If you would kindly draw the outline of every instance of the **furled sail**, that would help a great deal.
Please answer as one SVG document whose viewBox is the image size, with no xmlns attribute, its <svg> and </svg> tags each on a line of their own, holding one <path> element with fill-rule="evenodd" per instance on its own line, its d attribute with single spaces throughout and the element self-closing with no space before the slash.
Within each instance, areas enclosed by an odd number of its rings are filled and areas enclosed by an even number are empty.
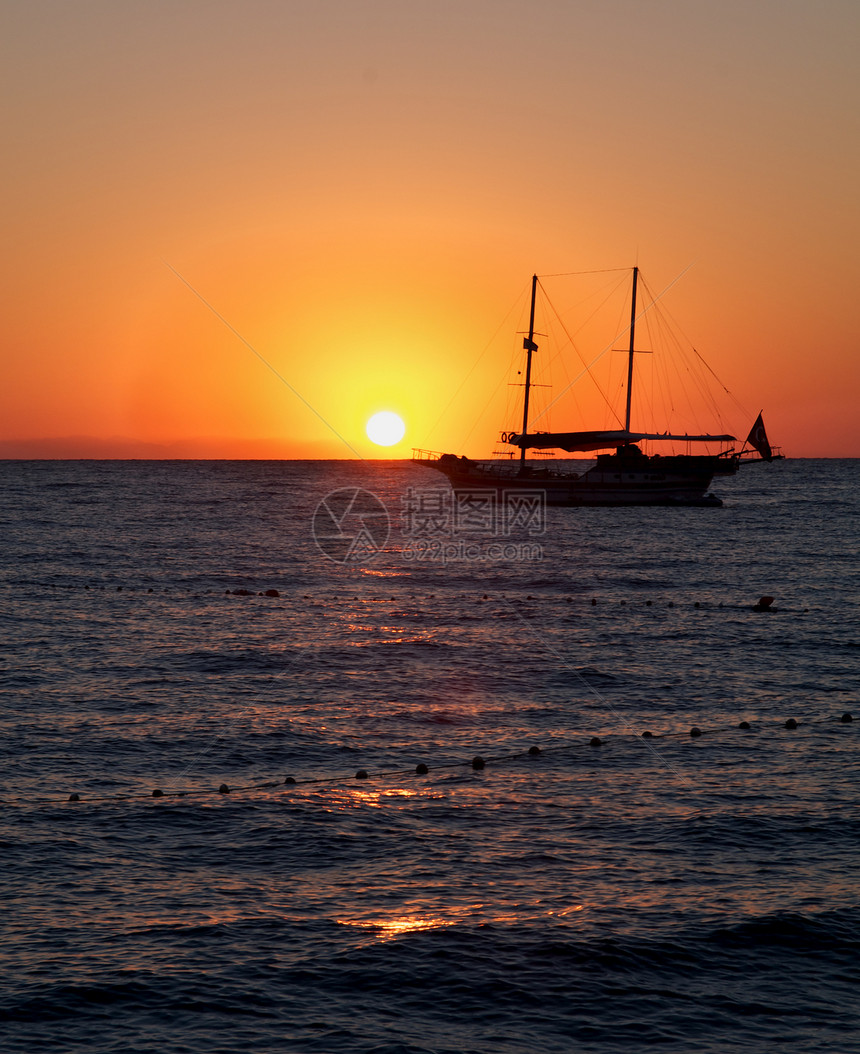
<svg viewBox="0 0 860 1054">
<path fill-rule="evenodd" d="M 522 449 L 559 449 L 569 452 L 583 452 L 622 447 L 643 440 L 698 442 L 735 442 L 737 437 L 730 435 L 699 435 L 633 432 L 625 429 L 621 430 L 531 433 L 525 435 L 513 432 L 507 433 L 502 437 L 504 441 Z"/>
</svg>

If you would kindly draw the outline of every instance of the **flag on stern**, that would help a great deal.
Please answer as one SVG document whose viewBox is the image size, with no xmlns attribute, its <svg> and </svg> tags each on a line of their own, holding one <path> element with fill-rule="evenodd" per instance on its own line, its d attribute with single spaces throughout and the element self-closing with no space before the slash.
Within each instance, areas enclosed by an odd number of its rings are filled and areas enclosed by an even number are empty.
<svg viewBox="0 0 860 1054">
<path fill-rule="evenodd" d="M 762 413 L 760 412 L 747 438 L 747 442 L 753 446 L 760 454 L 763 460 L 770 462 L 773 458 L 772 450 L 768 439 L 763 421 Z"/>
</svg>

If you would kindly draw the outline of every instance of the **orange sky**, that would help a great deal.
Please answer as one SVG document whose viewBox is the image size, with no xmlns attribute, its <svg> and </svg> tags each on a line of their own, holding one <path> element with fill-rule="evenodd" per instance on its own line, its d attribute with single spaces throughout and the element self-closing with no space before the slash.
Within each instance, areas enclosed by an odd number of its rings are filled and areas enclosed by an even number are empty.
<svg viewBox="0 0 860 1054">
<path fill-rule="evenodd" d="M 671 292 L 668 309 L 750 414 L 764 407 L 771 438 L 791 456 L 860 456 L 860 351 L 854 307 L 860 282 L 860 63 L 860 8 L 854 0 L 360 0 L 181 0 L 33 0 L 0 8 L 4 120 L 0 455 L 293 457 L 408 456 L 413 445 L 485 456 L 500 429 L 518 424 L 483 413 L 510 362 L 511 335 L 522 319 L 510 311 L 532 274 L 638 264 L 658 291 L 693 264 Z M 384 451 L 365 440 L 364 421 L 379 408 L 399 411 L 409 425 L 403 443 Z M 179 272 L 233 328 L 222 323 L 173 272 Z M 592 421 L 556 421 L 555 427 L 588 428 Z"/>
</svg>

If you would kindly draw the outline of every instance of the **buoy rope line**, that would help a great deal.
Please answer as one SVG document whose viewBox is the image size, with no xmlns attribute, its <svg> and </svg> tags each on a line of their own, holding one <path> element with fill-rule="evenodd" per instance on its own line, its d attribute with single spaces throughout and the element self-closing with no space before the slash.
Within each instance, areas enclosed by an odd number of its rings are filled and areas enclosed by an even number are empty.
<svg viewBox="0 0 860 1054">
<path fill-rule="evenodd" d="M 630 721 L 622 714 L 562 655 L 544 639 L 538 638 L 533 629 L 506 594 L 497 597 L 523 625 L 525 632 L 534 638 L 536 646 L 549 651 L 556 660 L 578 679 L 591 694 L 611 712 L 612 716 L 629 730 L 626 734 L 646 746 L 657 760 L 671 770 L 678 779 L 688 784 L 687 776 L 657 751 L 654 740 L 673 738 L 686 735 L 696 738 L 702 735 L 728 731 L 724 728 L 702 730 L 695 726 L 687 732 L 654 733 L 647 731 L 638 736 Z M 231 787 L 222 783 L 218 789 L 218 794 L 228 794 L 232 791 L 251 792 L 289 785 L 343 782 L 348 780 L 371 778 L 371 774 L 362 768 L 353 775 L 339 775 L 298 780 L 289 775 L 282 781 L 270 781 Z M 473 770 L 481 770 L 489 763 L 496 764 L 524 757 L 563 751 L 578 746 L 579 742 L 554 746 L 543 752 L 537 745 L 513 754 L 485 758 L 477 756 L 470 761 L 449 762 L 437 767 L 435 771 L 448 771 L 469 765 Z M 89 796 L 86 800 L 90 802 L 118 801 L 144 798 L 191 797 L 212 794 L 210 789 L 176 790 L 164 790 L 157 788 L 149 792 Z M 427 764 L 421 763 L 413 771 L 398 769 L 382 769 L 372 773 L 374 777 L 388 776 L 427 775 L 429 771 Z M 227 595 L 274 598 L 280 598 L 279 590 L 272 588 L 260 592 L 240 588 L 224 591 Z M 740 610 L 774 613 L 779 609 L 772 607 L 773 598 L 768 596 L 760 599 L 756 605 L 744 605 Z M 18 798 L 5 801 L 48 804 L 57 802 L 62 799 L 48 799 Z M 184 770 L 180 777 L 184 777 L 196 761 L 211 751 L 213 744 L 202 750 Z M 588 742 L 591 747 L 603 746 L 603 740 L 593 735 Z M 790 717 L 783 725 L 787 728 L 798 728 L 798 722 Z M 362 602 L 386 602 L 384 597 L 361 598 Z M 73 792 L 66 801 L 77 802 L 82 800 L 79 792 Z M 840 720 L 846 723 L 853 720 L 851 713 L 844 713 Z M 743 729 L 752 727 L 742 720 L 737 727 Z M 592 597 L 589 604 L 593 607 L 597 606 L 597 597 Z M 491 599 L 484 593 L 478 602 Z M 306 594 L 302 598 L 307 600 L 318 599 Z M 389 603 L 404 599 L 392 596 Z M 564 597 L 564 601 L 571 604 L 573 597 Z M 652 600 L 644 601 L 645 606 L 652 607 Z M 702 605 L 698 601 L 693 606 L 698 610 Z M 535 599 L 531 594 L 524 598 L 528 601 Z M 124 587 L 120 584 L 115 590 L 122 592 Z M 674 602 L 669 601 L 668 607 L 675 607 Z M 625 605 L 627 600 L 621 600 L 620 605 Z M 613 733 L 620 737 L 626 733 Z M 353 597 L 357 603 L 360 597 Z M 338 596 L 333 599 L 344 599 Z"/>
<path fill-rule="evenodd" d="M 0 588 L 18 589 L 24 587 L 37 587 L 41 589 L 136 594 L 155 597 L 172 596 L 199 598 L 204 596 L 279 599 L 283 601 L 317 601 L 321 603 L 350 601 L 367 604 L 386 603 L 401 603 L 407 600 L 438 599 L 438 594 L 392 596 L 370 595 L 289 593 L 270 586 L 265 588 L 241 586 L 233 588 L 212 585 L 204 589 L 181 585 L 163 586 L 152 586 L 86 582 L 48 582 L 25 579 L 16 579 L 0 584 Z M 564 592 L 552 595 L 488 593 L 468 594 L 451 594 L 448 599 L 474 600 L 478 603 L 497 602 L 512 606 L 513 601 L 536 601 L 569 604 L 579 601 L 592 608 L 612 605 L 636 607 L 640 606 L 661 610 L 661 606 L 669 609 L 684 610 L 684 604 L 701 611 L 741 612 L 748 611 L 771 614 L 797 615 L 810 613 L 810 607 L 773 607 L 773 598 L 763 597 L 756 603 L 728 603 L 724 602 L 639 599 L 631 600 L 580 594 L 575 597 Z"/>
<path fill-rule="evenodd" d="M 253 793 L 277 788 L 284 789 L 387 778 L 421 777 L 465 769 L 481 772 L 488 767 L 524 759 L 534 759 L 586 747 L 593 749 L 605 746 L 611 739 L 640 740 L 698 739 L 705 736 L 772 727 L 763 723 L 742 720 L 737 725 L 708 728 L 692 727 L 686 731 L 653 732 L 646 730 L 637 737 L 623 733 L 612 733 L 605 737 L 591 736 L 544 748 L 533 745 L 526 750 L 511 753 L 485 756 L 478 755 L 466 761 L 446 761 L 432 768 L 422 762 L 411 768 L 381 768 L 373 770 L 361 769 L 349 774 L 343 773 L 328 776 L 294 777 L 288 774 L 285 778 L 232 786 L 224 783 L 217 788 L 165 790 L 158 788 L 148 791 L 86 796 L 74 792 L 67 798 L 5 798 L 5 804 L 18 803 L 42 804 L 114 802 L 147 799 L 166 799 L 191 798 L 234 793 Z M 777 726 L 791 731 L 816 725 L 837 723 L 849 724 L 854 721 L 853 713 L 845 712 L 839 716 L 823 715 L 816 718 L 800 720 L 789 718 Z"/>
</svg>

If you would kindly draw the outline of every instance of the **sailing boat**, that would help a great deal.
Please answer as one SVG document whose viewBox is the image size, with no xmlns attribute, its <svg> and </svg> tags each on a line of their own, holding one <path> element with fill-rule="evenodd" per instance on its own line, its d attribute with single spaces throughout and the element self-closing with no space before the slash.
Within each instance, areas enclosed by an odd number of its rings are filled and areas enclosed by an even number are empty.
<svg viewBox="0 0 860 1054">
<path fill-rule="evenodd" d="M 769 444 L 761 412 L 741 449 L 726 445 L 738 442 L 735 436 L 727 434 L 678 434 L 637 431 L 631 425 L 639 267 L 633 267 L 624 428 L 612 430 L 553 432 L 528 431 L 533 357 L 539 348 L 535 340 L 535 310 L 539 276 L 532 275 L 529 329 L 522 346 L 526 354 L 522 428 L 501 433 L 502 442 L 520 450 L 518 460 L 480 462 L 448 453 L 414 450 L 412 461 L 443 472 L 455 489 L 542 490 L 547 504 L 560 506 L 649 505 L 721 506 L 721 500 L 708 491 L 715 476 L 733 476 L 742 464 L 782 458 Z M 527 463 L 526 450 L 597 453 L 596 463 L 581 474 Z M 724 448 L 719 454 L 645 454 L 638 444 L 643 441 L 723 444 Z"/>
</svg>

